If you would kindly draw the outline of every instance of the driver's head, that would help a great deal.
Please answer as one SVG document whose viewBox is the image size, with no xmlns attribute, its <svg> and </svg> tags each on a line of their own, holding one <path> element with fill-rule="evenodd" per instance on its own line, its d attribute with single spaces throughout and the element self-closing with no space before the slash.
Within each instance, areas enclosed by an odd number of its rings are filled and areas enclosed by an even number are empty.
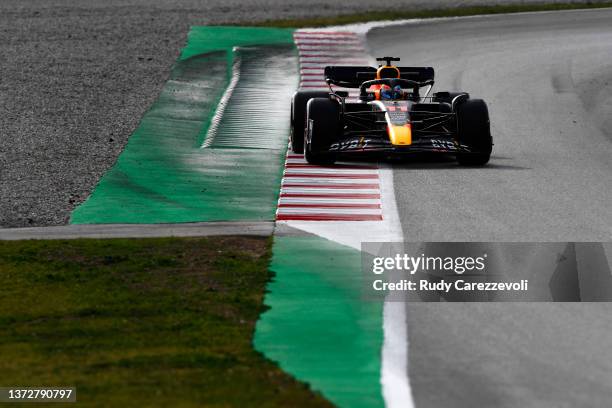
<svg viewBox="0 0 612 408">
<path fill-rule="evenodd" d="M 401 98 L 403 94 L 402 89 L 400 85 L 395 85 L 393 88 L 393 95 L 395 99 L 401 99 Z"/>
<path fill-rule="evenodd" d="M 380 99 L 385 99 L 387 100 L 394 99 L 394 93 L 392 88 L 388 85 L 382 85 L 380 89 Z"/>
<path fill-rule="evenodd" d="M 400 85 L 396 85 L 392 87 L 388 85 L 382 85 L 380 89 L 380 99 L 387 100 L 403 99 L 402 98 L 402 89 Z"/>
</svg>

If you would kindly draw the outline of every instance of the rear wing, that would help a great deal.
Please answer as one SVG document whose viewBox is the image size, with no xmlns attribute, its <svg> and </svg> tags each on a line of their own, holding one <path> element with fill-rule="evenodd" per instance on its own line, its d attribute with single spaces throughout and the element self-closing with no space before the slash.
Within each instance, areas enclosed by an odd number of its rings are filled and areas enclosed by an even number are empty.
<svg viewBox="0 0 612 408">
<path fill-rule="evenodd" d="M 365 66 L 326 66 L 324 72 L 325 77 L 327 82 L 339 86 L 349 88 L 359 88 L 362 83 L 366 81 L 375 79 L 377 70 L 376 68 Z M 434 79 L 434 69 L 431 67 L 398 67 L 400 74 L 400 78 L 420 82 Z"/>
</svg>

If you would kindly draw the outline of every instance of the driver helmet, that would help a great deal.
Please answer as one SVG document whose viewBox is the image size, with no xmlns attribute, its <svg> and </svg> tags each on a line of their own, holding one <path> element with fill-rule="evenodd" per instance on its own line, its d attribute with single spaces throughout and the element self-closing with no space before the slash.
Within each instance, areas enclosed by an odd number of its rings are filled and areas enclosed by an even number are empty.
<svg viewBox="0 0 612 408">
<path fill-rule="evenodd" d="M 395 85 L 393 88 L 393 92 L 395 100 L 396 99 L 401 99 L 402 97 L 403 92 L 401 86 L 399 85 Z"/>
<path fill-rule="evenodd" d="M 393 100 L 394 99 L 401 99 L 402 94 L 402 90 L 400 85 L 396 85 L 392 88 L 391 86 L 387 85 L 382 85 L 380 89 L 380 93 L 381 99 Z"/>
<path fill-rule="evenodd" d="M 380 91 L 380 95 L 381 99 L 393 99 L 393 90 L 391 87 L 391 86 L 385 84 L 381 86 Z"/>
</svg>

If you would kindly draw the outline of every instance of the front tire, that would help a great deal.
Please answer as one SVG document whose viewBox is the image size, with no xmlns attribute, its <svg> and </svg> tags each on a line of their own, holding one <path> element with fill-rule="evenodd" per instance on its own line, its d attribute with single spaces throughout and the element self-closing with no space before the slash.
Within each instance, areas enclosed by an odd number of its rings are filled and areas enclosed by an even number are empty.
<svg viewBox="0 0 612 408">
<path fill-rule="evenodd" d="M 311 164 L 317 164 L 322 165 L 335 163 L 336 157 L 334 153 L 329 152 L 331 145 L 338 140 L 341 131 L 340 120 L 340 108 L 338 103 L 327 98 L 316 98 L 310 100 L 307 105 L 307 124 L 304 148 L 306 161 Z"/>
<path fill-rule="evenodd" d="M 297 91 L 293 97 L 291 107 L 291 121 L 290 138 L 292 151 L 297 154 L 301 154 L 304 153 L 304 139 L 306 124 L 306 109 L 308 101 L 313 98 L 323 98 L 328 96 L 329 92 L 315 91 Z"/>
<path fill-rule="evenodd" d="M 487 105 L 483 100 L 477 99 L 473 100 L 469 99 L 457 106 L 457 130 L 459 143 L 468 147 L 471 152 L 457 153 L 457 159 L 460 165 L 467 166 L 482 166 L 488 163 L 491 153 L 493 144 L 490 129 L 490 123 Z"/>
</svg>

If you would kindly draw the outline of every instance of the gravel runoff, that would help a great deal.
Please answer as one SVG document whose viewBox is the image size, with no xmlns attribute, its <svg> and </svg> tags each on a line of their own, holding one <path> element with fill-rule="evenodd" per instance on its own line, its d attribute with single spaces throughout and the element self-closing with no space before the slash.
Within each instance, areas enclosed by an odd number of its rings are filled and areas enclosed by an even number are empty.
<svg viewBox="0 0 612 408">
<path fill-rule="evenodd" d="M 59 225 L 67 223 L 72 209 L 86 199 L 101 176 L 114 163 L 143 114 L 156 98 L 185 40 L 190 25 L 341 14 L 382 8 L 428 8 L 489 3 L 522 3 L 522 0 L 457 1 L 429 0 L 373 2 L 369 0 L 333 1 L 263 0 L 259 1 L 235 0 L 131 0 L 127 1 L 111 0 L 1 0 L 0 9 L 0 227 Z"/>
</svg>

